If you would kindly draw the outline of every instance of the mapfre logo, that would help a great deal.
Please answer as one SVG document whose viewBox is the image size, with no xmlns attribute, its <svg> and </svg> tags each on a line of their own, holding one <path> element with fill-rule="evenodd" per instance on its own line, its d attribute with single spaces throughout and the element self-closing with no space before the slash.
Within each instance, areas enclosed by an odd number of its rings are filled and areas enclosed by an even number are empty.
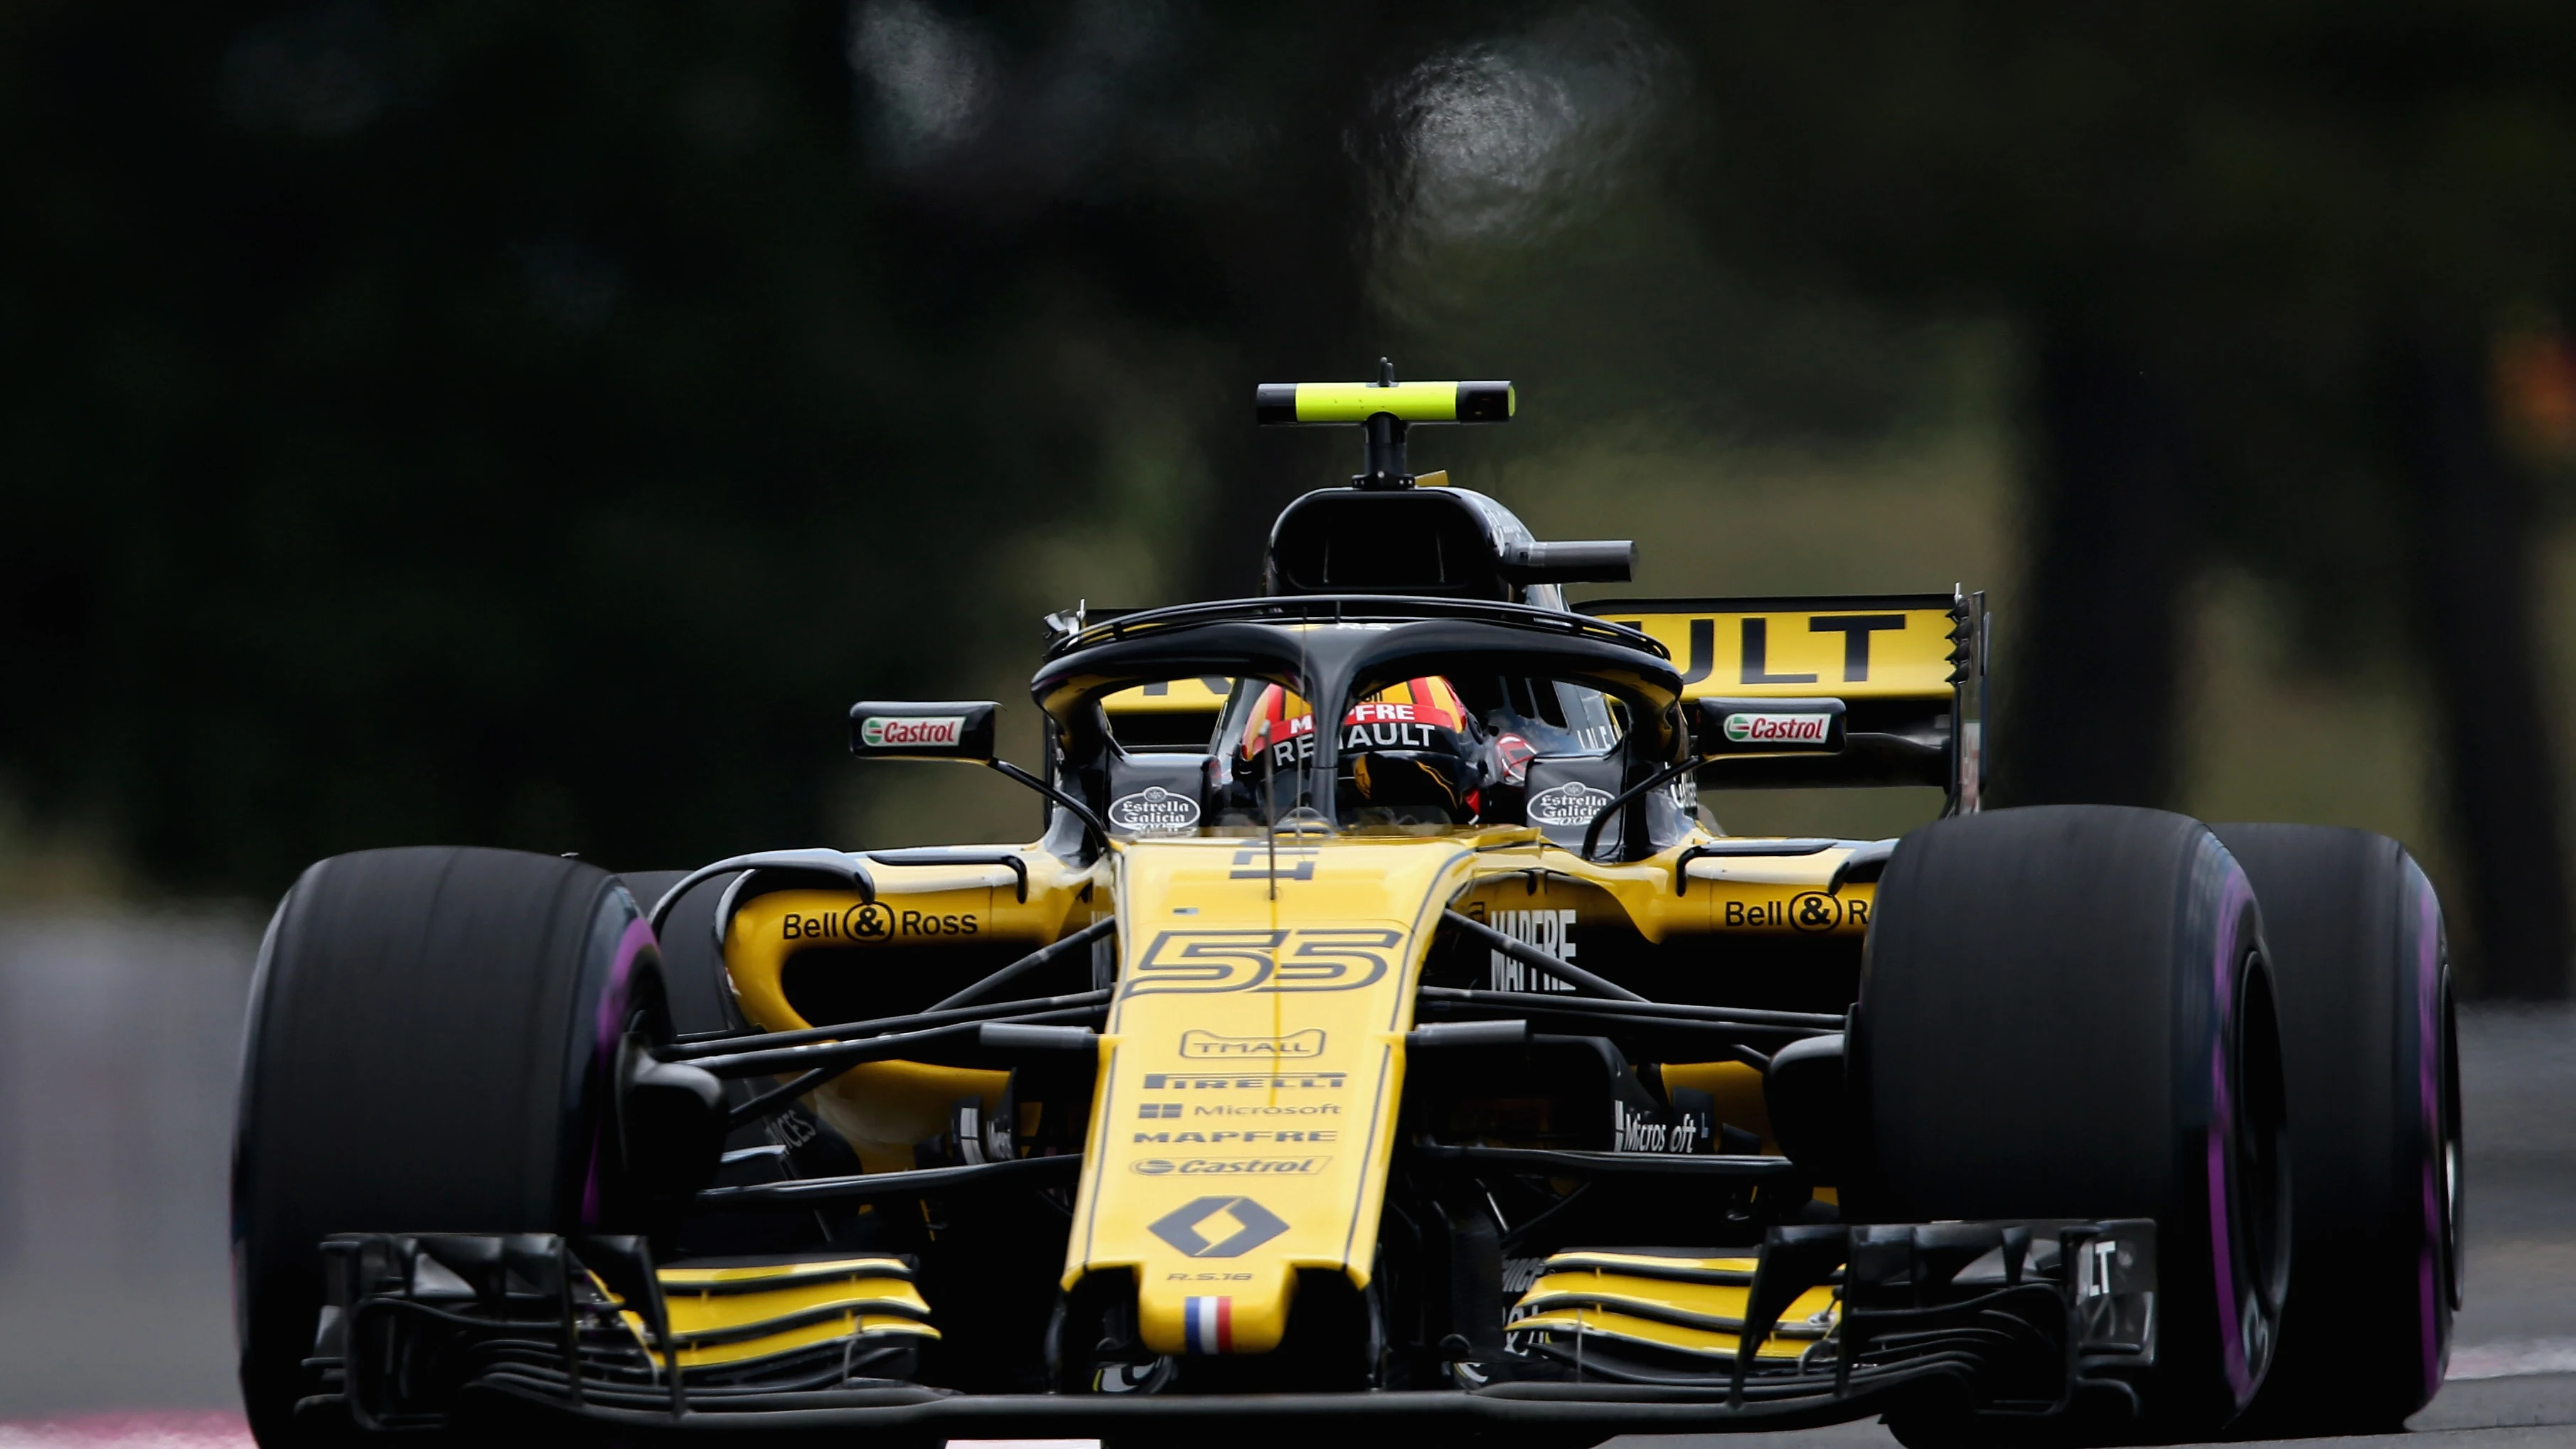
<svg viewBox="0 0 2576 1449">
<path fill-rule="evenodd" d="M 965 721 L 962 715 L 933 717 L 891 717 L 869 716 L 861 724 L 861 741 L 868 748 L 911 747 L 956 747 L 960 742 Z"/>
<path fill-rule="evenodd" d="M 1581 915 L 1574 908 L 1538 909 L 1496 909 L 1480 913 L 1488 926 L 1558 959 L 1573 962 L 1580 950 L 1574 936 Z M 1490 952 L 1489 988 L 1498 991 L 1574 992 L 1576 987 L 1528 968 L 1522 961 L 1496 949 Z"/>
<path fill-rule="evenodd" d="M 1736 743 L 1790 743 L 1821 744 L 1829 738 L 1832 716 L 1828 714 L 1808 714 L 1734 713 L 1726 716 L 1722 726 L 1726 739 Z"/>
</svg>

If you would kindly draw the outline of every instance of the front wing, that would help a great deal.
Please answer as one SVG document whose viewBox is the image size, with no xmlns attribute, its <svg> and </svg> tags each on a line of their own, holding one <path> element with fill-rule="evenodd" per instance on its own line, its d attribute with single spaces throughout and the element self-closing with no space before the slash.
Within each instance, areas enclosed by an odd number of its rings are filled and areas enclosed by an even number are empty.
<svg viewBox="0 0 2576 1449">
<path fill-rule="evenodd" d="M 326 1299 L 311 1363 L 321 1388 L 297 1412 L 366 1429 L 539 1424 L 623 1441 L 714 1432 L 786 1435 L 864 1431 L 908 1439 L 1290 1434 L 1333 1425 L 1451 1424 L 1486 1436 L 1552 1444 L 1592 1443 L 1619 1434 L 1778 1429 L 1847 1421 L 1929 1402 L 2015 1420 L 2060 1414 L 2085 1396 L 2134 1413 L 2139 1382 L 2157 1358 L 2154 1224 L 2122 1221 L 1773 1227 L 1721 1315 L 1638 1289 L 1614 1255 L 1562 1254 L 1495 1344 L 1459 1346 L 1448 1386 L 1363 1392 L 1238 1394 L 962 1394 L 909 1382 L 914 1347 L 937 1330 L 899 1260 L 858 1258 L 737 1270 L 655 1266 L 637 1238 L 355 1234 L 325 1242 Z"/>
</svg>

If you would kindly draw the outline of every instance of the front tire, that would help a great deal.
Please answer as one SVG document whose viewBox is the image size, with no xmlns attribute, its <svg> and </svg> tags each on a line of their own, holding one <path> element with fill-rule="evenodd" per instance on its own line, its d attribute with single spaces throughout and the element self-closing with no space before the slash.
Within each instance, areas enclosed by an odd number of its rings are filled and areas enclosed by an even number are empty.
<svg viewBox="0 0 2576 1449">
<path fill-rule="evenodd" d="M 2397 841 L 2354 829 L 2258 823 L 2212 827 L 2246 870 L 2262 903 L 2280 996 L 2286 1088 L 2296 1139 L 2293 1273 L 2280 1354 L 2245 1427 L 2256 1433 L 2295 1435 L 2393 1433 L 2440 1387 L 2459 1290 L 2457 1243 L 2462 1182 L 2454 1015 L 2441 908 L 2428 878 Z"/>
<path fill-rule="evenodd" d="M 727 874 L 702 882 L 679 900 L 657 934 L 661 976 L 666 991 L 674 1030 L 683 1034 L 745 1029 L 747 1025 L 736 1008 L 717 941 L 715 911 L 734 875 Z M 643 911 L 650 913 L 666 891 L 690 874 L 685 871 L 624 872 L 618 877 Z"/>
<path fill-rule="evenodd" d="M 408 848 L 345 854 L 311 866 L 281 902 L 263 943 L 252 989 L 234 1150 L 232 1232 L 242 1391 L 255 1437 L 266 1447 L 317 1441 L 319 1426 L 296 1417 L 321 1301 L 319 1241 L 333 1232 L 572 1232 L 615 1228 L 633 1210 L 619 1180 L 609 1116 L 617 1046 L 627 1030 L 667 1033 L 654 942 L 630 895 L 602 870 L 571 860 L 479 848 Z"/>
<path fill-rule="evenodd" d="M 2252 1402 L 2270 1360 L 2286 1284 L 2290 1245 L 2278 1043 L 2260 914 L 2246 873 L 2206 827 L 2176 814 L 2119 807 L 2061 805 L 1942 819 L 1905 837 L 1879 886 L 1863 972 L 1853 1060 L 1880 1216 L 1900 1220 L 2147 1217 L 2158 1223 L 2160 1345 L 2139 1424 L 2106 1427 L 2113 1434 L 2195 1439 L 2218 1429 Z M 1971 1419 L 1890 1420 L 1906 1443 L 1987 1442 Z"/>
</svg>

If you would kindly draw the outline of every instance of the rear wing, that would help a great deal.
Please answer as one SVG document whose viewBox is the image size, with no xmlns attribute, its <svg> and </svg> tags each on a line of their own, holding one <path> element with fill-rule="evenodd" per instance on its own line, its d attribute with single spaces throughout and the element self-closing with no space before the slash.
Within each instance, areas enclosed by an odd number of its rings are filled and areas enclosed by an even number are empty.
<svg viewBox="0 0 2576 1449">
<path fill-rule="evenodd" d="M 1209 750 L 1234 681 L 1227 677 L 1210 676 L 1169 680 L 1118 691 L 1103 697 L 1100 701 L 1120 745 L 1131 753 L 1202 753 Z"/>
<path fill-rule="evenodd" d="M 1683 672 L 1685 698 L 1834 697 L 1846 705 L 1847 744 L 1839 754 L 1733 757 L 1713 762 L 1699 775 L 1703 788 L 1931 786 L 1945 789 L 1951 813 L 1974 812 L 1980 804 L 1984 774 L 1983 742 L 1990 626 L 1983 592 L 1950 594 L 1601 600 L 1575 605 L 1576 612 L 1637 628 L 1665 645 Z"/>
<path fill-rule="evenodd" d="M 1235 681 L 1219 675 L 1168 680 L 1113 692 L 1100 701 L 1119 746 L 1131 754 L 1202 754 L 1208 751 Z M 1050 614 L 1041 621 L 1045 636 L 1052 647 L 1094 625 L 1143 611 L 1130 608 L 1094 608 L 1085 603 L 1073 609 Z"/>
</svg>

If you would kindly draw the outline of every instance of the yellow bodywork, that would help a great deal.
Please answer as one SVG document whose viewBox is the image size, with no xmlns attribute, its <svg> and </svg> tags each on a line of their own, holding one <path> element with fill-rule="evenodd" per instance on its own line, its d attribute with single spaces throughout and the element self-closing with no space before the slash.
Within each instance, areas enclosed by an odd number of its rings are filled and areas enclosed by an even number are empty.
<svg viewBox="0 0 2576 1449">
<path fill-rule="evenodd" d="M 1103 1039 L 1088 1166 L 1076 1207 L 1065 1284 L 1102 1269 L 1134 1270 L 1143 1342 L 1157 1354 L 1192 1349 L 1184 1318 L 1190 1297 L 1226 1299 L 1224 1352 L 1267 1352 L 1284 1332 L 1297 1269 L 1328 1269 L 1368 1283 L 1421 961 L 1441 904 L 1465 882 L 1474 854 L 1459 838 L 1337 840 L 1287 847 L 1277 889 L 1261 842 L 1197 840 L 1129 844 L 1120 855 L 1121 983 Z M 1216 1095 L 1174 1083 L 1214 1073 L 1268 1081 Z"/>
<path fill-rule="evenodd" d="M 1210 676 L 1205 678 L 1187 677 L 1120 690 L 1103 697 L 1101 706 L 1113 719 L 1122 714 L 1181 714 L 1206 713 L 1212 720 L 1227 701 L 1233 682 L 1230 678 Z"/>
<path fill-rule="evenodd" d="M 1022 851 L 1032 875 L 1024 904 L 1008 871 L 975 867 L 877 867 L 874 905 L 846 891 L 787 890 L 753 897 L 734 914 L 724 954 L 743 1014 L 763 1031 L 807 1028 L 781 986 L 784 969 L 804 949 L 855 947 L 900 973 L 922 948 L 974 939 L 1034 949 L 1117 912 L 1119 954 L 1063 1284 L 1103 1271 L 1134 1274 L 1142 1340 L 1153 1353 L 1264 1352 L 1281 1341 L 1300 1269 L 1369 1282 L 1419 977 L 1443 906 L 1453 906 L 1527 939 L 1533 912 L 1546 911 L 1562 946 L 1612 924 L 1653 944 L 1690 936 L 1819 934 L 1855 938 L 1866 932 L 1872 887 L 1823 890 L 1847 846 L 1805 855 L 1700 857 L 1674 877 L 1683 842 L 1649 860 L 1590 864 L 1521 826 L 1422 836 L 1280 835 L 1275 869 L 1262 837 L 1117 841 L 1095 866 L 1078 870 L 1031 846 Z M 1007 1073 L 882 1061 L 856 1067 L 807 1098 L 823 1121 L 851 1142 L 869 1172 L 911 1169 L 915 1144 L 939 1135 L 961 1097 L 997 1109 Z M 1734 1063 L 1664 1064 L 1665 1081 L 1710 1092 L 1725 1119 L 1769 1137 L 1758 1073 Z M 1531 1331 L 1574 1321 L 1708 1352 L 1733 1349 L 1672 1323 L 1639 1329 L 1608 1300 L 1532 1314 Z M 1724 1318 L 1725 1292 L 1683 1296 Z M 1204 1332 L 1223 1299 L 1221 1340 Z M 1191 1299 L 1204 1300 L 1194 1341 Z"/>
<path fill-rule="evenodd" d="M 1509 1331 L 1516 1335 L 1571 1337 L 1588 1333 L 1688 1354 L 1732 1358 L 1739 1352 L 1741 1322 L 1756 1261 L 1751 1258 L 1697 1258 L 1669 1254 L 1581 1251 L 1554 1254 L 1542 1267 L 1538 1278 L 1513 1308 Z M 1817 1286 L 1796 1299 L 1754 1353 L 1757 1360 L 1794 1360 L 1830 1332 L 1839 1316 L 1833 1289 Z"/>
<path fill-rule="evenodd" d="M 746 1019 L 763 1030 L 793 1030 L 827 1023 L 807 1022 L 788 1004 L 783 971 L 795 953 L 814 948 L 855 948 L 884 955 L 887 969 L 904 971 L 907 957 L 936 947 L 971 942 L 1004 942 L 1031 951 L 1106 915 L 1105 870 L 1073 870 L 1044 850 L 1018 848 L 1030 871 L 1029 898 L 1018 902 L 1014 875 L 1002 868 L 945 866 L 873 866 L 880 893 L 872 905 L 845 891 L 784 891 L 756 896 L 736 910 L 723 941 L 729 978 Z M 945 1131 L 951 1104 L 964 1097 L 980 1097 L 987 1112 L 997 1109 L 1008 1074 L 892 1060 L 855 1067 L 806 1098 L 818 1117 L 851 1143 L 868 1172 L 911 1169 L 914 1144 Z"/>
<path fill-rule="evenodd" d="M 739 1266 L 672 1266 L 657 1272 L 681 1369 L 736 1365 L 844 1339 L 937 1338 L 928 1306 L 912 1283 L 910 1269 L 894 1258 L 862 1257 Z M 657 1363 L 668 1366 L 670 1357 L 652 1342 L 641 1314 L 625 1307 L 620 1316 Z"/>
</svg>

